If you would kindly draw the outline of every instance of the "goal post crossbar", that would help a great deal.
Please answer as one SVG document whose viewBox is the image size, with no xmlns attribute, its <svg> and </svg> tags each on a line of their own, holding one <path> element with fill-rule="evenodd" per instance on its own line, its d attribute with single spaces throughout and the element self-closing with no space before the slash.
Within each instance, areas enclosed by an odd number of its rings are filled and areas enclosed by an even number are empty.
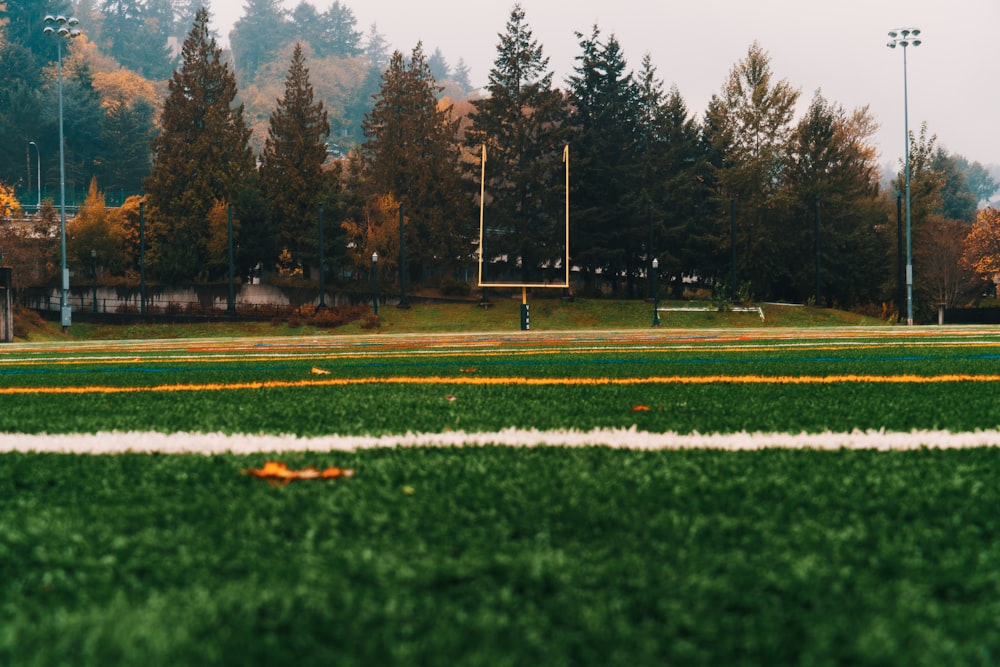
<svg viewBox="0 0 1000 667">
<path fill-rule="evenodd" d="M 484 245 L 485 189 L 486 144 L 483 142 L 481 152 L 481 179 L 478 262 L 478 288 L 570 288 L 570 197 L 569 193 L 570 179 L 570 155 L 568 143 L 564 147 L 562 160 L 565 165 L 565 239 L 564 278 L 562 282 L 531 283 L 519 282 L 483 282 Z"/>
</svg>

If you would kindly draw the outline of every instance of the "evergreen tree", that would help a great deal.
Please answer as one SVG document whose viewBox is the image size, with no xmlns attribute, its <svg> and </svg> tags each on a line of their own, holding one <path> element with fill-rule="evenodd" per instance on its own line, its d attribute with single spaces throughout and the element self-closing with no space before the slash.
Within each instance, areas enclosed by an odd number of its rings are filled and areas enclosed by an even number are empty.
<svg viewBox="0 0 1000 667">
<path fill-rule="evenodd" d="M 270 202 L 272 213 L 279 226 L 281 241 L 297 260 L 303 260 L 304 265 L 315 258 L 316 241 L 317 207 L 328 187 L 326 174 L 323 169 L 327 154 L 327 140 L 330 130 L 327 114 L 322 101 L 314 101 L 314 93 L 300 44 L 296 44 L 285 84 L 285 92 L 270 117 L 268 136 L 261 157 L 260 173 L 264 193 Z M 269 258 L 275 260 L 280 249 L 273 248 Z"/>
<path fill-rule="evenodd" d="M 270 62 L 292 37 L 292 26 L 279 0 L 247 0 L 244 9 L 244 15 L 236 21 L 230 35 L 230 43 L 237 73 L 242 81 L 253 81 L 261 67 Z"/>
<path fill-rule="evenodd" d="M 311 45 L 320 57 L 331 56 L 347 58 L 358 56 L 362 52 L 361 45 L 361 33 L 356 30 L 356 19 L 350 8 L 340 2 L 335 0 L 330 7 L 319 16 L 319 40 Z"/>
<path fill-rule="evenodd" d="M 564 121 L 566 106 L 562 93 L 552 87 L 552 73 L 548 69 L 548 61 L 526 22 L 524 12 L 518 3 L 512 10 L 499 43 L 497 59 L 490 71 L 486 97 L 473 101 L 472 124 L 466 133 L 468 145 L 477 152 L 485 145 L 487 155 L 485 225 L 489 232 L 482 248 L 484 281 L 537 282 L 542 276 L 542 265 L 563 267 L 565 255 L 564 232 L 564 166 L 562 161 L 565 145 Z M 473 182 L 479 183 L 479 163 L 474 166 Z"/>
<path fill-rule="evenodd" d="M 143 181 L 149 176 L 151 165 L 151 155 L 149 146 L 154 134 L 154 110 L 149 104 L 139 98 L 132 103 L 120 98 L 109 102 L 101 122 L 102 149 L 104 157 L 100 166 L 99 174 L 107 192 L 119 190 L 132 194 L 141 193 L 143 189 Z"/>
<path fill-rule="evenodd" d="M 371 194 L 382 195 L 387 194 L 405 207 L 408 264 L 415 275 L 437 264 L 453 268 L 466 261 L 472 231 L 462 221 L 471 219 L 467 212 L 468 201 L 463 199 L 458 168 L 459 161 L 458 122 L 452 118 L 451 106 L 441 107 L 437 101 L 438 87 L 430 71 L 422 46 L 418 43 L 407 62 L 399 51 L 393 54 L 371 111 L 364 119 L 366 141 L 362 146 L 367 181 Z"/>
<path fill-rule="evenodd" d="M 101 134 L 104 112 L 100 95 L 94 86 L 93 77 L 87 64 L 74 56 L 68 61 L 64 57 L 64 77 L 63 86 L 66 176 L 68 190 L 83 192 L 98 171 L 101 163 L 106 157 Z M 51 125 L 54 134 L 58 134 L 58 117 L 55 84 L 52 88 L 52 107 Z"/>
<path fill-rule="evenodd" d="M 790 138 L 788 163 L 785 172 L 789 210 L 782 232 L 789 250 L 784 257 L 785 277 L 772 296 L 799 302 L 812 298 L 819 302 L 848 306 L 861 302 L 874 302 L 880 297 L 879 289 L 888 277 L 887 269 L 895 263 L 885 261 L 885 238 L 875 232 L 884 220 L 884 211 L 879 204 L 877 152 L 870 142 L 877 125 L 864 107 L 848 115 L 841 107 L 830 104 L 817 92 L 805 115 L 794 129 Z M 820 275 L 817 294 L 817 261 Z"/>
<path fill-rule="evenodd" d="M 35 141 L 42 155 L 49 147 L 42 142 L 44 134 L 42 120 L 45 103 L 41 90 L 41 70 L 28 48 L 16 43 L 0 44 L 0 182 L 17 183 L 25 179 L 25 157 L 29 147 L 28 141 Z M 30 178 L 33 189 L 37 189 L 36 178 L 33 174 Z M 57 140 L 51 146 L 57 149 Z"/>
<path fill-rule="evenodd" d="M 370 27 L 364 41 L 364 54 L 372 65 L 380 71 L 389 65 L 390 49 L 387 41 L 384 36 L 378 32 L 377 25 L 373 23 Z"/>
<path fill-rule="evenodd" d="M 102 0 L 100 8 L 103 13 L 103 19 L 101 29 L 101 39 L 105 47 L 105 52 L 113 57 L 123 66 L 151 79 L 164 79 L 169 76 L 175 64 L 175 60 L 168 47 L 165 35 L 157 29 L 157 25 L 147 13 L 147 5 L 136 0 Z"/>
<path fill-rule="evenodd" d="M 6 9 L 4 16 L 6 23 L 3 27 L 6 42 L 20 45 L 28 49 L 38 63 L 54 62 L 56 58 L 56 45 L 53 38 L 43 33 L 43 18 L 47 15 L 73 16 L 72 3 L 68 0 L 6 0 Z"/>
<path fill-rule="evenodd" d="M 450 80 L 451 76 L 451 70 L 440 48 L 436 48 L 428 60 L 428 66 L 431 74 L 436 81 L 441 81 Z"/>
<path fill-rule="evenodd" d="M 210 234 L 207 224 L 209 213 L 217 201 L 232 202 L 240 192 L 248 175 L 253 171 L 253 157 L 249 147 L 250 132 L 244 120 L 242 105 L 233 106 L 237 91 L 234 72 L 222 60 L 222 53 L 208 29 L 209 12 L 203 8 L 197 13 L 194 25 L 182 48 L 183 66 L 172 76 L 160 120 L 161 133 L 153 140 L 154 162 L 147 185 L 150 207 L 151 225 L 150 263 L 168 283 L 208 276 L 201 271 L 206 264 Z"/>
<path fill-rule="evenodd" d="M 679 91 L 674 87 L 665 93 L 648 54 L 643 59 L 641 71 L 637 81 L 639 89 L 639 133 L 636 187 L 641 186 L 642 192 L 632 194 L 640 197 L 639 208 L 644 205 L 649 236 L 647 261 L 657 258 L 660 266 L 659 277 L 672 279 L 674 296 L 682 297 L 685 277 L 708 275 L 711 252 L 709 195 L 711 184 L 711 171 L 699 126 L 691 116 Z"/>
<path fill-rule="evenodd" d="M 634 295 L 634 282 L 644 265 L 644 249 L 648 242 L 648 224 L 640 189 L 636 187 L 636 175 L 640 174 L 641 126 L 640 90 L 626 66 L 618 41 L 613 35 L 602 43 L 599 28 L 595 25 L 589 38 L 577 33 L 582 50 L 574 75 L 569 78 L 573 130 L 571 142 L 580 157 L 574 162 L 573 262 L 582 267 L 588 286 L 597 271 L 613 277 L 624 274 L 628 280 L 630 295 Z"/>
</svg>

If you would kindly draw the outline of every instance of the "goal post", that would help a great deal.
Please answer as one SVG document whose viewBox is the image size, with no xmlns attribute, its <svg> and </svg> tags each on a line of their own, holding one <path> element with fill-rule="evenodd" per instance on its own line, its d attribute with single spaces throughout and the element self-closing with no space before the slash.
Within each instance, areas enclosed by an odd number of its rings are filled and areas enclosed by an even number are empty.
<svg viewBox="0 0 1000 667">
<path fill-rule="evenodd" d="M 485 245 L 486 241 L 485 212 L 485 203 L 486 191 L 485 187 L 487 155 L 486 143 L 481 148 L 481 178 L 480 201 L 479 237 L 478 260 L 478 288 L 520 288 L 524 291 L 528 288 L 555 288 L 568 289 L 570 284 L 570 148 L 568 144 L 564 146 L 562 157 L 564 165 L 565 192 L 564 217 L 565 221 L 563 242 L 565 247 L 563 262 L 562 280 L 554 282 L 533 282 L 484 280 L 484 263 L 486 259 Z"/>
</svg>

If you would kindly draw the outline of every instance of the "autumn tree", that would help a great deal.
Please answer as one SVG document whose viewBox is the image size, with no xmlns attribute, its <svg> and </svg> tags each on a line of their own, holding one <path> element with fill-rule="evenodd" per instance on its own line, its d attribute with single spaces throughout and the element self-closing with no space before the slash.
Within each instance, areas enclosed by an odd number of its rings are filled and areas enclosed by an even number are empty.
<svg viewBox="0 0 1000 667">
<path fill-rule="evenodd" d="M 15 195 L 13 188 L 6 184 L 0 181 L 0 219 L 16 216 L 20 211 L 20 205 Z"/>
<path fill-rule="evenodd" d="M 711 148 L 718 196 L 720 200 L 718 223 L 720 247 L 731 252 L 730 203 L 735 203 L 738 212 L 736 241 L 737 283 L 750 282 L 755 290 L 767 294 L 787 278 L 785 263 L 789 252 L 782 224 L 786 216 L 782 191 L 785 151 L 791 132 L 798 92 L 786 80 L 776 80 L 771 68 L 769 55 L 756 41 L 750 47 L 745 58 L 734 66 L 720 92 L 711 97 L 705 117 L 704 134 Z"/>
<path fill-rule="evenodd" d="M 210 230 L 206 221 L 216 201 L 231 202 L 238 196 L 254 166 L 248 143 L 250 132 L 244 121 L 242 105 L 234 106 L 236 91 L 235 75 L 222 59 L 222 53 L 208 29 L 208 11 L 202 8 L 182 49 L 183 65 L 171 78 L 160 121 L 161 132 L 153 141 L 154 161 L 147 187 L 151 216 L 150 263 L 164 280 L 171 282 L 207 277 L 204 270 L 207 261 Z"/>
<path fill-rule="evenodd" d="M 467 145 L 478 154 L 484 145 L 487 153 L 485 225 L 490 232 L 483 248 L 484 279 L 535 282 L 543 277 L 543 266 L 563 267 L 565 254 L 563 227 L 564 165 L 562 161 L 566 139 L 564 124 L 567 109 L 561 92 L 553 87 L 553 76 L 541 46 L 534 37 L 521 6 L 517 3 L 511 11 L 497 47 L 497 57 L 489 73 L 486 97 L 472 101 L 471 125 L 466 134 Z M 480 182 L 478 161 L 470 175 L 476 184 Z"/>
<path fill-rule="evenodd" d="M 995 286 L 1000 280 L 1000 210 L 989 207 L 979 211 L 976 221 L 972 226 L 964 242 L 962 261 L 964 266 L 975 274 L 981 281 Z"/>
<path fill-rule="evenodd" d="M 376 251 L 379 255 L 379 273 L 384 274 L 397 269 L 399 253 L 398 217 L 399 203 L 389 194 L 373 194 L 366 199 L 361 206 L 354 210 L 352 216 L 341 223 L 347 250 L 346 259 L 360 276 L 371 268 L 371 256 Z"/>
<path fill-rule="evenodd" d="M 329 180 L 323 166 L 327 156 L 326 140 L 331 129 L 322 101 L 316 101 L 301 47 L 297 43 L 285 83 L 285 92 L 270 117 L 268 135 L 260 160 L 260 172 L 264 195 L 269 199 L 272 213 L 279 228 L 282 246 L 290 250 L 295 259 L 310 261 L 315 259 L 316 243 L 317 207 L 328 188 Z M 270 257 L 276 259 L 279 248 L 273 248 Z"/>
<path fill-rule="evenodd" d="M 86 198 L 77 215 L 67 225 L 67 261 L 71 268 L 82 274 L 89 274 L 93 263 L 115 275 L 122 275 L 127 264 L 125 253 L 126 233 L 119 210 L 106 207 L 104 192 L 99 191 L 96 178 L 91 180 Z"/>
<path fill-rule="evenodd" d="M 424 270 L 444 268 L 453 269 L 466 261 L 471 240 L 469 201 L 463 198 L 458 169 L 460 150 L 457 132 L 459 123 L 453 118 L 451 105 L 439 105 L 436 95 L 439 89 L 430 71 L 422 46 L 418 44 L 407 61 L 399 51 L 393 54 L 371 111 L 365 117 L 364 128 L 366 140 L 361 149 L 369 192 L 374 195 L 389 195 L 405 207 L 408 265 L 417 279 Z"/>
</svg>

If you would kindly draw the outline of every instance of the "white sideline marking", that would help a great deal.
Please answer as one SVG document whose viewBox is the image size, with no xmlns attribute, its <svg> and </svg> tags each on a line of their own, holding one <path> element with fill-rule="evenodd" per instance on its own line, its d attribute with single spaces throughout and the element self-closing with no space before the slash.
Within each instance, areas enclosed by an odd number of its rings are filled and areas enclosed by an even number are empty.
<svg viewBox="0 0 1000 667">
<path fill-rule="evenodd" d="M 797 434 L 767 433 L 700 434 L 650 433 L 632 429 L 611 429 L 542 431 L 510 428 L 491 433 L 466 433 L 462 431 L 380 436 L 326 436 L 306 438 L 289 435 L 231 435 L 216 433 L 105 432 L 94 434 L 41 435 L 23 434 L 0 434 L 0 453 L 21 452 L 81 454 L 148 453 L 185 454 L 253 453 L 301 451 L 353 451 L 366 448 L 385 447 L 489 445 L 530 447 L 535 446 L 606 446 L 616 448 L 650 450 L 701 448 L 741 451 L 774 448 L 828 450 L 842 449 L 909 450 L 925 447 L 945 449 L 1000 446 L 1000 430 L 988 430 L 957 433 L 915 430 L 910 432 L 856 431 L 845 433 Z"/>
</svg>

